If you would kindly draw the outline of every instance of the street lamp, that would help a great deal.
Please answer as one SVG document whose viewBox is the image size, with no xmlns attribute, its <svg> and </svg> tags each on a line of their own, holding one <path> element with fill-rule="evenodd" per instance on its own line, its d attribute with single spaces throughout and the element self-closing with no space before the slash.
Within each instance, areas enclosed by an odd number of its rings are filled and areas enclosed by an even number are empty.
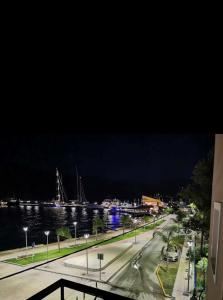
<svg viewBox="0 0 223 300">
<path fill-rule="evenodd" d="M 88 273 L 88 250 L 86 247 L 86 257 L 87 271 L 87 275 Z M 89 237 L 89 234 L 84 234 L 84 238 L 86 239 L 86 244 L 87 246 L 87 241 Z"/>
<path fill-rule="evenodd" d="M 136 227 L 137 219 L 134 219 L 133 221 L 135 228 L 135 245 L 136 243 Z"/>
<path fill-rule="evenodd" d="M 192 241 L 188 241 L 187 243 L 189 248 L 189 261 L 188 276 L 188 282 L 187 291 L 189 295 L 190 291 L 190 287 L 189 289 L 190 279 L 190 264 L 191 252 L 191 248 L 193 244 L 193 242 Z"/>
<path fill-rule="evenodd" d="M 75 246 L 76 244 L 76 230 L 77 222 L 73 222 L 73 224 L 75 228 Z"/>
<path fill-rule="evenodd" d="M 47 239 L 47 262 L 48 260 L 48 237 L 50 233 L 50 231 L 45 231 L 44 234 L 46 235 Z"/>
<path fill-rule="evenodd" d="M 27 235 L 28 227 L 23 227 L 23 229 L 25 233 L 26 247 L 26 251 L 28 248 L 27 239 Z"/>
</svg>

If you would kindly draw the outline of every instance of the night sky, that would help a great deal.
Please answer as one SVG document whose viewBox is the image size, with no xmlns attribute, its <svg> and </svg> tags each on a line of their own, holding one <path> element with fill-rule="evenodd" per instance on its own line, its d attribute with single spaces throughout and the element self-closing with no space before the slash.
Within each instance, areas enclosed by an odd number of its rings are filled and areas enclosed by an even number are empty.
<svg viewBox="0 0 223 300">
<path fill-rule="evenodd" d="M 188 182 L 192 174 L 193 168 L 198 161 L 206 156 L 209 151 L 214 145 L 214 135 L 206 134 L 129 134 L 104 134 L 88 133 L 62 134 L 49 134 L 5 135 L 1 134 L 0 145 L 0 198 L 9 197 L 13 195 L 23 199 L 34 199 L 45 200 L 55 198 L 55 168 L 57 167 L 62 175 L 63 183 L 69 199 L 74 199 L 76 191 L 74 170 L 76 165 L 83 179 L 84 189 L 88 201 L 101 201 L 107 197 L 116 197 L 122 199 L 131 199 L 141 197 L 142 194 L 152 195 L 156 193 L 175 195 L 180 187 Z"/>
</svg>

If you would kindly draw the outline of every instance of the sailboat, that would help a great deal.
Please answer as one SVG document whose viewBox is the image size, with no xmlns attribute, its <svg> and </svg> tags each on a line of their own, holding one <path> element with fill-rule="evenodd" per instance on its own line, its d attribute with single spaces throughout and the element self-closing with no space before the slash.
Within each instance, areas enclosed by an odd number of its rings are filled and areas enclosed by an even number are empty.
<svg viewBox="0 0 223 300">
<path fill-rule="evenodd" d="M 86 207 L 88 203 L 87 199 L 86 198 L 82 182 L 82 177 L 78 175 L 78 172 L 76 167 L 77 184 L 77 203 L 78 205 Z"/>
<path fill-rule="evenodd" d="M 53 199 L 51 202 L 43 202 L 44 207 L 60 207 L 64 205 L 65 203 L 65 199 L 67 202 L 67 197 L 63 187 L 62 180 L 62 178 L 59 173 L 58 169 L 56 167 L 56 194 L 56 200 Z"/>
<path fill-rule="evenodd" d="M 96 203 L 89 203 L 86 198 L 84 190 L 82 181 L 82 177 L 78 174 L 77 168 L 76 166 L 76 170 L 77 188 L 77 200 L 74 200 L 73 203 L 76 206 L 78 206 L 92 208 L 98 208 L 101 206 Z"/>
<path fill-rule="evenodd" d="M 82 206 L 86 206 L 88 208 L 96 209 L 101 208 L 101 205 L 97 204 L 97 202 L 93 203 L 91 203 L 86 199 L 84 191 L 83 186 L 81 179 L 83 178 L 79 177 L 79 181 L 80 191 L 79 190 L 80 194 L 79 192 L 80 197 L 80 201 L 82 204 Z"/>
</svg>

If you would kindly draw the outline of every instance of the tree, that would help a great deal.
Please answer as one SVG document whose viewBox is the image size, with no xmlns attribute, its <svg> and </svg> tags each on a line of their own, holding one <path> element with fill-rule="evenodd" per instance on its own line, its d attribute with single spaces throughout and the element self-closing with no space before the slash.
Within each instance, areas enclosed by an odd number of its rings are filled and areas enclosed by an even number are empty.
<svg viewBox="0 0 223 300">
<path fill-rule="evenodd" d="M 209 231 L 209 218 L 208 214 L 205 213 L 198 210 L 197 210 L 194 216 L 193 217 L 185 219 L 183 221 L 184 228 L 189 228 L 193 230 L 201 233 L 200 252 L 200 256 L 205 256 L 204 251 L 204 247 L 205 239 L 209 238 L 208 237 Z"/>
<path fill-rule="evenodd" d="M 154 236 L 157 235 L 159 235 L 160 236 L 162 240 L 166 245 L 162 247 L 161 254 L 162 258 L 164 255 L 164 250 L 166 247 L 167 259 L 167 267 L 168 265 L 168 253 L 171 249 L 176 247 L 178 249 L 182 248 L 182 245 L 178 237 L 174 236 L 174 231 L 175 233 L 174 225 L 170 230 L 164 233 L 159 231 L 154 232 Z"/>
<path fill-rule="evenodd" d="M 104 222 L 99 216 L 95 216 L 97 217 L 94 217 L 93 222 L 93 231 L 96 235 L 96 239 L 97 241 L 98 229 L 100 228 L 104 228 Z"/>
<path fill-rule="evenodd" d="M 204 212 L 206 210 L 210 211 L 211 201 L 212 184 L 213 168 L 213 151 L 210 151 L 207 158 L 200 161 L 195 165 L 191 179 L 192 181 L 187 187 L 182 190 L 179 194 L 181 196 L 185 199 L 189 200 L 189 202 L 195 204 L 196 206 L 199 210 Z"/>
<path fill-rule="evenodd" d="M 58 249 L 60 252 L 60 237 L 67 238 L 71 238 L 71 234 L 69 228 L 67 227 L 60 227 L 62 228 L 58 228 L 56 231 L 57 238 L 58 244 Z"/>
<path fill-rule="evenodd" d="M 167 252 L 171 250 L 170 249 L 174 247 L 179 248 L 181 248 L 179 241 L 179 240 L 175 235 L 174 237 L 175 230 L 173 226 L 170 230 L 164 233 L 165 232 L 157 231 L 156 230 L 155 235 L 159 235 L 160 236 L 162 240 L 166 245 Z"/>
<path fill-rule="evenodd" d="M 185 223 L 184 222 L 184 218 L 186 217 L 186 213 L 180 209 L 179 208 L 176 212 L 176 219 L 174 218 L 170 219 L 177 224 L 177 229 L 178 235 L 179 237 L 179 232 L 181 228 L 183 228 Z"/>
<path fill-rule="evenodd" d="M 122 215 L 121 218 L 121 223 L 123 227 L 123 234 L 124 236 L 124 231 L 125 227 L 127 227 L 131 225 L 132 221 L 129 215 Z"/>
<path fill-rule="evenodd" d="M 177 219 L 178 222 L 182 222 L 185 217 L 186 217 L 186 213 L 183 211 L 179 209 L 176 211 Z"/>
<path fill-rule="evenodd" d="M 194 250 L 189 253 L 189 249 L 187 253 L 188 254 L 186 254 L 188 258 L 190 258 L 191 261 L 195 261 L 195 263 L 199 263 L 197 262 L 203 257 L 208 257 L 208 244 L 206 244 L 205 246 L 204 244 L 203 251 L 203 256 L 201 256 L 200 251 L 200 247 L 196 246 Z"/>
<path fill-rule="evenodd" d="M 206 275 L 208 264 L 208 259 L 206 257 L 202 257 L 198 262 L 196 266 L 199 270 L 200 269 L 203 275 L 203 288 L 205 291 L 206 279 Z"/>
<path fill-rule="evenodd" d="M 168 207 L 165 209 L 165 213 L 168 214 L 172 214 L 174 210 L 172 207 Z"/>
<path fill-rule="evenodd" d="M 195 203 L 192 202 L 187 206 L 190 207 L 191 210 L 194 215 L 198 210 L 197 207 Z"/>
<path fill-rule="evenodd" d="M 103 221 L 107 230 L 108 227 L 108 223 L 109 219 L 108 217 L 108 213 L 105 213 L 103 217 Z"/>
<path fill-rule="evenodd" d="M 171 218 L 172 221 L 176 223 L 176 226 L 175 224 L 177 231 L 179 237 L 179 232 L 181 227 L 182 229 L 182 224 L 180 223 L 178 219 Z"/>
<path fill-rule="evenodd" d="M 195 225 L 200 232 L 201 230 L 201 253 L 203 248 L 204 232 L 208 233 L 210 224 L 211 195 L 212 191 L 213 162 L 213 151 L 210 151 L 206 159 L 199 161 L 196 165 L 193 171 L 193 174 L 191 179 L 191 183 L 178 194 L 185 199 L 189 200 L 190 203 L 194 203 L 192 207 L 195 211 L 195 214 L 193 218 L 190 223 L 191 226 Z M 197 207 L 196 211 L 194 208 L 195 205 Z"/>
</svg>

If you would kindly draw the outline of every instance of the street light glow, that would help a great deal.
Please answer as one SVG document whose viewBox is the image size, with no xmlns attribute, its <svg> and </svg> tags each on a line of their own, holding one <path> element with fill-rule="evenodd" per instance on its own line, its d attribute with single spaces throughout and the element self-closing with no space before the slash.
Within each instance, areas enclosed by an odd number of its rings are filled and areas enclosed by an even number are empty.
<svg viewBox="0 0 223 300">
<path fill-rule="evenodd" d="M 87 247 L 86 248 L 86 261 L 87 273 L 88 275 L 88 251 Z M 87 246 L 87 241 L 89 237 L 89 234 L 85 233 L 87 234 L 84 234 L 84 238 L 86 239 L 86 246 Z"/>
<path fill-rule="evenodd" d="M 50 231 L 44 231 L 45 236 L 46 234 L 47 242 L 47 262 L 48 260 L 48 237 L 50 233 Z"/>
<path fill-rule="evenodd" d="M 136 264 L 134 264 L 133 267 L 138 270 L 138 265 Z"/>
<path fill-rule="evenodd" d="M 193 241 L 189 241 L 187 242 L 188 246 L 188 247 L 192 247 L 193 243 Z"/>
<path fill-rule="evenodd" d="M 73 224 L 75 228 L 75 246 L 76 244 L 76 228 L 77 222 L 75 222 L 77 221 L 73 222 Z"/>
<path fill-rule="evenodd" d="M 28 248 L 27 235 L 28 227 L 23 227 L 23 229 L 25 233 L 26 247 L 26 251 Z"/>
</svg>

